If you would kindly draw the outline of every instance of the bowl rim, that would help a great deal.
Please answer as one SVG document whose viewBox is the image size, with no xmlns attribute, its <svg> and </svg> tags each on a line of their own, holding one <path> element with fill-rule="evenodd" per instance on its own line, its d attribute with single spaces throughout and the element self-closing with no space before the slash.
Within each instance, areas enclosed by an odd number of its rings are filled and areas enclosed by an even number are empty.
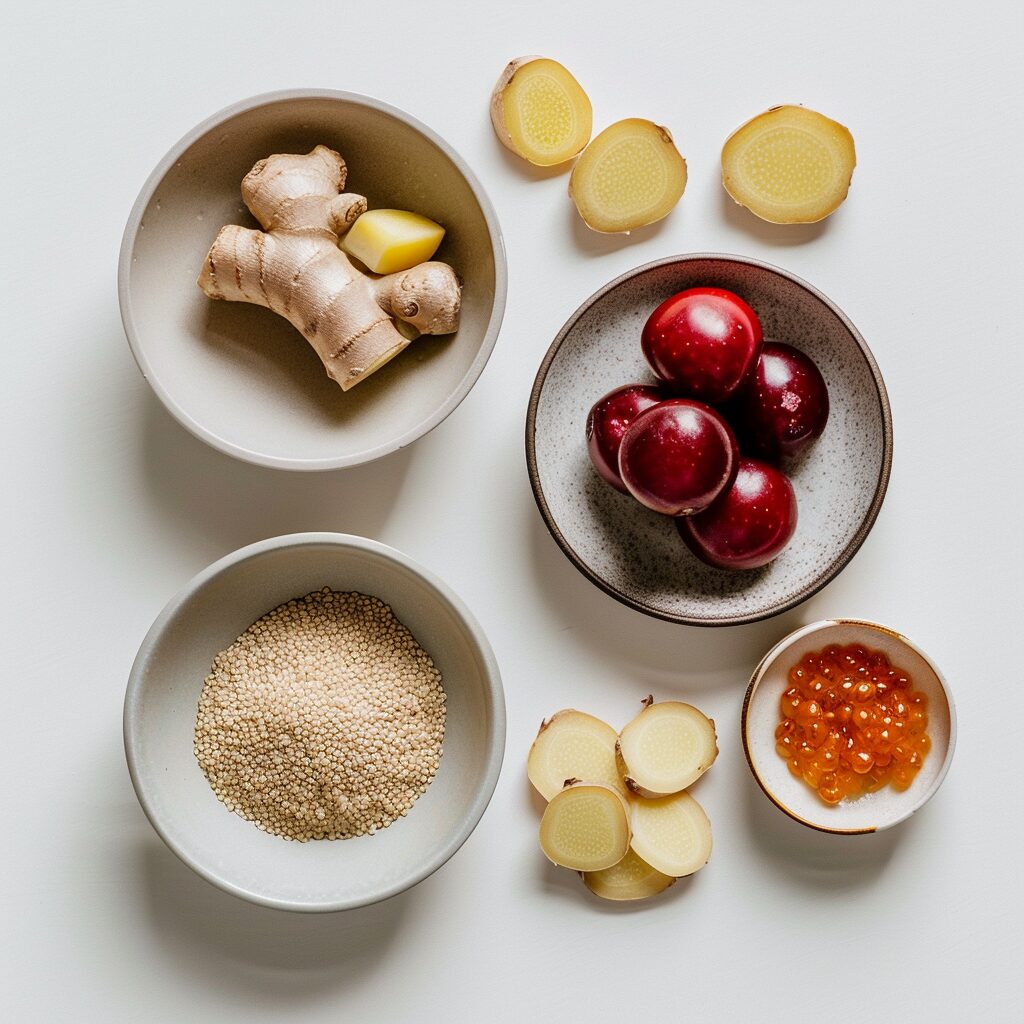
<svg viewBox="0 0 1024 1024">
<path fill-rule="evenodd" d="M 458 152 L 437 133 L 414 116 L 391 104 L 359 93 L 328 89 L 287 89 L 258 94 L 226 106 L 191 128 L 171 147 L 147 177 L 131 209 L 122 237 L 118 258 L 117 291 L 123 329 L 138 368 L 164 407 L 182 427 L 215 449 L 246 462 L 277 469 L 320 471 L 344 468 L 371 462 L 409 445 L 439 425 L 462 403 L 482 373 L 495 346 L 504 315 L 507 296 L 507 259 L 500 225 L 494 208 L 481 182 Z M 479 205 L 488 228 L 495 269 L 494 298 L 480 350 L 458 384 L 435 411 L 399 437 L 358 454 L 308 459 L 266 454 L 229 441 L 197 421 L 182 408 L 152 370 L 135 322 L 130 286 L 133 253 L 143 215 L 163 179 L 187 149 L 206 134 L 233 117 L 264 106 L 301 100 L 329 99 L 366 107 L 405 123 L 432 143 L 449 159 L 468 184 Z"/>
<path fill-rule="evenodd" d="M 362 536 L 328 532 L 304 532 L 273 537 L 239 548 L 212 563 L 189 580 L 162 609 L 144 638 L 130 670 L 124 701 L 122 726 L 126 762 L 136 796 L 151 825 L 170 850 L 193 871 L 222 890 L 259 905 L 289 911 L 322 912 L 341 911 L 380 902 L 414 886 L 442 867 L 462 846 L 478 825 L 492 798 L 501 771 L 506 743 L 506 708 L 500 672 L 493 650 L 478 621 L 458 595 L 442 580 L 413 559 L 394 548 Z M 491 708 L 489 716 L 490 736 L 484 769 L 480 774 L 475 795 L 463 820 L 436 853 L 402 878 L 368 897 L 328 901 L 308 901 L 271 898 L 239 885 L 198 863 L 187 849 L 169 835 L 152 805 L 146 780 L 136 757 L 136 728 L 142 687 L 153 655 L 171 621 L 188 604 L 199 589 L 226 570 L 275 550 L 310 546 L 329 545 L 370 552 L 398 564 L 420 578 L 446 602 L 465 627 L 484 664 L 485 685 Z"/>
<path fill-rule="evenodd" d="M 801 278 L 777 266 L 751 257 L 715 252 L 696 252 L 665 257 L 638 266 L 618 276 L 589 296 L 571 315 L 554 338 L 538 369 L 528 404 L 525 440 L 528 471 L 535 501 L 550 534 L 577 570 L 608 595 L 639 612 L 677 624 L 707 627 L 721 627 L 747 624 L 763 620 L 789 610 L 813 596 L 839 575 L 861 547 L 875 523 L 888 487 L 893 457 L 893 432 L 891 410 L 886 387 L 877 363 L 865 340 L 847 315 L 822 292 Z M 590 567 L 563 535 L 550 509 L 541 484 L 536 453 L 536 416 L 547 375 L 565 339 L 581 317 L 601 298 L 633 278 L 663 266 L 709 260 L 723 261 L 757 268 L 778 275 L 795 284 L 823 303 L 840 321 L 856 342 L 875 383 L 882 420 L 883 447 L 881 465 L 874 495 L 863 520 L 846 546 L 826 571 L 794 595 L 755 612 L 713 618 L 671 613 L 637 600 L 610 584 Z"/>
<path fill-rule="evenodd" d="M 861 835 L 883 831 L 903 822 L 920 809 L 935 795 L 949 771 L 957 742 L 957 719 L 955 701 L 944 674 L 926 652 L 906 636 L 891 628 L 869 620 L 850 618 L 832 618 L 816 621 L 798 628 L 782 638 L 764 655 L 752 674 L 744 697 L 741 714 L 741 739 L 747 765 L 757 784 L 769 801 L 790 818 L 811 829 L 833 835 Z M 858 829 L 839 829 L 806 819 L 789 808 L 770 790 L 757 771 L 749 747 L 747 731 L 748 711 L 758 686 L 770 666 L 800 638 L 837 625 L 854 626 L 872 632 L 881 632 L 903 644 L 923 659 L 937 678 L 948 707 L 950 723 L 949 741 L 944 759 L 937 776 L 919 798 L 897 817 L 876 826 Z"/>
</svg>

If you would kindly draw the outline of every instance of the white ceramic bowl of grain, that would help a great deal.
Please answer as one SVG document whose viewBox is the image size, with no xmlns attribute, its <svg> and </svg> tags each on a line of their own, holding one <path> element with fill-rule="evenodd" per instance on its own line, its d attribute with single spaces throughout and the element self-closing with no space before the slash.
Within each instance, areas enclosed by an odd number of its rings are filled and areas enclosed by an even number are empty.
<svg viewBox="0 0 1024 1024">
<path fill-rule="evenodd" d="M 337 911 L 377 902 L 415 885 L 443 865 L 469 837 L 486 809 L 500 772 L 505 740 L 505 710 L 500 675 L 488 641 L 467 607 L 442 581 L 398 551 L 366 538 L 330 533 L 304 533 L 273 538 L 245 547 L 219 560 L 191 580 L 160 614 L 143 642 L 130 675 L 124 709 L 124 740 L 129 771 L 143 810 L 169 848 L 200 875 L 230 893 L 270 907 L 301 911 Z M 253 623 L 278 605 L 326 587 L 339 591 L 356 591 L 379 598 L 389 605 L 440 669 L 448 703 L 442 758 L 437 775 L 406 816 L 372 835 L 343 840 L 288 841 L 263 831 L 225 807 L 215 795 L 197 761 L 193 747 L 197 705 L 213 659 Z"/>
</svg>

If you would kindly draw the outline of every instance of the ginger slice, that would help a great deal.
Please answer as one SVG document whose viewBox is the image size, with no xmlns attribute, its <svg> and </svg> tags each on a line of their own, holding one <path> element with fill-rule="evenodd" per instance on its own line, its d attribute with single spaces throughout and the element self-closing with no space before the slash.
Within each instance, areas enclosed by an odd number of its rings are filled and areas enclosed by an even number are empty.
<svg viewBox="0 0 1024 1024">
<path fill-rule="evenodd" d="M 627 901 L 644 899 L 658 894 L 674 884 L 677 879 L 659 871 L 641 859 L 631 848 L 622 860 L 611 867 L 599 871 L 587 872 L 581 875 L 586 886 L 597 896 L 611 901 Z"/>
<path fill-rule="evenodd" d="M 546 800 L 550 800 L 562 790 L 567 780 L 577 779 L 608 784 L 622 791 L 622 783 L 616 764 L 615 748 L 618 736 L 610 725 L 588 714 L 572 709 L 564 709 L 543 722 L 528 755 L 527 770 L 528 778 L 534 787 Z"/>
<path fill-rule="evenodd" d="M 621 233 L 653 223 L 663 218 L 672 210 L 683 194 L 687 180 L 686 162 L 676 148 L 668 130 L 648 120 L 632 118 L 619 121 L 604 129 L 586 148 L 575 165 L 570 178 L 569 191 L 582 218 L 592 230 L 607 233 Z"/>
<path fill-rule="evenodd" d="M 345 252 L 359 260 L 373 273 L 388 274 L 408 270 L 431 259 L 444 237 L 445 230 L 442 226 L 422 215 L 402 210 L 388 209 L 374 209 L 361 214 L 341 240 L 340 245 Z"/>
<path fill-rule="evenodd" d="M 631 848 L 642 860 L 658 871 L 676 878 L 693 874 L 708 862 L 712 849 L 712 835 L 710 823 L 701 805 L 685 791 L 669 796 L 653 799 L 631 796 L 629 800 L 632 837 Z"/>
<path fill-rule="evenodd" d="M 847 196 L 856 162 L 854 139 L 847 128 L 817 112 L 798 106 L 784 105 L 775 107 L 745 123 L 726 140 L 721 154 L 723 185 L 731 197 L 763 220 L 780 224 L 811 223 L 820 221 L 835 211 Z"/>
<path fill-rule="evenodd" d="M 508 64 L 494 87 L 491 99 L 491 120 L 498 138 L 512 152 L 538 166 L 555 166 L 573 158 L 588 144 L 592 129 L 592 108 L 588 96 L 570 72 L 558 62 L 543 57 L 527 56 L 515 59 Z"/>
<path fill-rule="evenodd" d="M 598 871 L 612 866 L 622 860 L 630 846 L 629 808 L 624 797 L 614 788 L 605 784 L 574 781 L 554 797 L 546 807 L 540 826 L 540 845 L 545 854 L 554 864 L 582 872 Z"/>
<path fill-rule="evenodd" d="M 655 702 L 649 697 L 644 708 L 620 733 L 617 745 L 618 765 L 628 789 L 637 795 L 653 798 L 673 794 L 685 789 L 700 777 L 716 759 L 718 752 L 714 723 L 691 705 L 677 701 Z"/>
</svg>

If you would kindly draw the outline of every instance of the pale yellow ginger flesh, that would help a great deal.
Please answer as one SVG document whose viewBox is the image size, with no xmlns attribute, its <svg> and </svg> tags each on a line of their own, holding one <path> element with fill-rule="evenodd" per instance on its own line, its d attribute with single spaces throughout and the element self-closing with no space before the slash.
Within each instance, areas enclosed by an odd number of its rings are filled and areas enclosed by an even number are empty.
<svg viewBox="0 0 1024 1024">
<path fill-rule="evenodd" d="M 619 765 L 626 787 L 633 793 L 646 797 L 658 797 L 673 794 L 685 789 L 698 779 L 713 763 L 718 753 L 714 723 L 691 705 L 677 701 L 654 703 L 649 697 L 643 710 L 620 732 L 617 747 Z"/>
<path fill-rule="evenodd" d="M 346 391 L 391 360 L 409 344 L 391 318 L 400 319 L 422 334 L 448 334 L 457 331 L 462 293 L 455 272 L 444 263 L 429 262 L 375 279 L 356 269 L 338 245 L 338 239 L 367 208 L 364 197 L 344 192 L 347 173 L 345 162 L 337 152 L 320 145 L 307 154 L 276 154 L 257 162 L 241 183 L 243 200 L 263 231 L 230 225 L 222 227 L 208 254 L 197 284 L 210 298 L 251 303 L 266 307 L 286 318 L 310 342 L 331 377 Z"/>
<path fill-rule="evenodd" d="M 712 849 L 711 825 L 703 809 L 686 791 L 657 799 L 629 796 L 631 834 L 631 848 L 645 862 L 664 874 L 674 877 L 683 877 L 694 873 L 708 862 Z"/>
<path fill-rule="evenodd" d="M 612 867 L 597 871 L 583 873 L 581 877 L 589 890 L 599 897 L 614 901 L 629 901 L 645 899 L 661 893 L 675 883 L 677 879 L 659 871 L 641 859 L 631 848 L 622 860 Z"/>
<path fill-rule="evenodd" d="M 444 237 L 445 228 L 424 216 L 406 211 L 389 209 L 374 209 L 361 214 L 341 240 L 343 250 L 358 260 L 374 273 L 387 274 L 408 270 L 431 259 Z"/>
<path fill-rule="evenodd" d="M 527 774 L 531 783 L 544 799 L 550 800 L 562 790 L 567 780 L 576 779 L 607 784 L 622 790 L 622 784 L 616 764 L 615 748 L 618 737 L 612 726 L 588 714 L 570 708 L 558 712 L 542 724 L 528 755 Z"/>
<path fill-rule="evenodd" d="M 634 118 L 619 121 L 611 125 L 594 138 L 578 159 L 571 173 L 569 191 L 583 220 L 595 231 L 607 233 L 622 233 L 659 221 L 673 209 L 683 194 L 687 180 L 686 162 L 678 151 L 668 130 L 647 120 Z"/>
<path fill-rule="evenodd" d="M 540 826 L 540 843 L 542 851 L 554 864 L 582 872 L 598 871 L 613 866 L 623 859 L 630 846 L 629 808 L 624 797 L 613 787 L 599 783 L 573 782 L 552 798 L 545 809 Z"/>
<path fill-rule="evenodd" d="M 773 108 L 744 124 L 731 135 L 723 147 L 721 158 L 723 185 L 731 197 L 763 220 L 780 224 L 811 223 L 820 221 L 835 211 L 847 196 L 856 162 L 854 139 L 847 128 L 817 112 L 799 106 L 786 105 Z"/>
<path fill-rule="evenodd" d="M 535 165 L 555 166 L 574 158 L 589 142 L 592 128 L 592 108 L 589 98 L 572 74 L 558 62 L 542 57 L 528 56 L 515 59 L 508 64 L 494 88 L 491 99 L 491 120 L 498 138 L 508 149 Z"/>
</svg>

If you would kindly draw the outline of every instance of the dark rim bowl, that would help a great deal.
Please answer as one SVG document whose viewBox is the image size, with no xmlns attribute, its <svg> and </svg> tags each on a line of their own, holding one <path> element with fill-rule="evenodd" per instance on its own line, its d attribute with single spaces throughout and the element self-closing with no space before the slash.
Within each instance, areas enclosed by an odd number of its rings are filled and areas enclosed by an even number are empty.
<svg viewBox="0 0 1024 1024">
<path fill-rule="evenodd" d="M 944 782 L 952 762 L 957 740 L 957 720 L 955 703 L 946 678 L 932 659 L 916 644 L 904 635 L 881 624 L 858 619 L 837 618 L 818 621 L 800 627 L 781 639 L 765 654 L 752 674 L 743 702 L 740 727 L 742 744 L 747 765 L 758 786 L 771 803 L 790 818 L 811 829 L 833 835 L 863 835 L 885 830 L 906 821 L 932 798 Z M 916 656 L 931 675 L 931 682 L 923 685 L 932 689 L 931 700 L 941 695 L 943 707 L 932 706 L 930 714 L 948 717 L 948 725 L 939 730 L 947 738 L 944 750 L 934 748 L 929 756 L 941 757 L 941 762 L 928 785 L 921 790 L 914 786 L 892 798 L 889 809 L 869 804 L 870 818 L 850 827 L 839 827 L 828 820 L 832 809 L 825 806 L 815 807 L 815 813 L 801 813 L 789 805 L 793 800 L 784 793 L 785 785 L 774 787 L 758 770 L 756 757 L 751 748 L 749 719 L 758 688 L 771 668 L 793 645 L 834 628 L 841 627 L 858 632 L 865 643 L 890 642 L 906 656 Z M 812 646 L 816 647 L 825 641 L 817 640 Z M 798 787 L 805 785 L 801 782 L 794 783 Z M 785 775 L 786 784 L 791 776 Z M 769 757 L 778 756 L 772 751 Z"/>
<path fill-rule="evenodd" d="M 839 575 L 860 548 L 874 524 L 885 497 L 891 470 L 893 447 L 891 410 L 883 378 L 871 351 L 858 330 L 842 310 L 818 289 L 795 275 L 773 265 L 747 257 L 718 253 L 693 253 L 667 257 L 644 264 L 617 277 L 586 299 L 567 320 L 552 342 L 539 368 L 530 397 L 526 422 L 526 456 L 530 480 L 537 506 L 551 535 L 574 566 L 588 579 L 611 597 L 644 614 L 680 624 L 698 626 L 733 626 L 760 621 L 789 610 L 811 597 Z M 798 286 L 828 308 L 839 320 L 858 346 L 876 387 L 882 423 L 882 458 L 874 494 L 864 518 L 848 543 L 813 582 L 791 597 L 751 613 L 713 618 L 671 613 L 638 600 L 623 592 L 594 571 L 565 538 L 552 513 L 543 489 L 538 468 L 535 433 L 538 407 L 549 371 L 565 339 L 579 320 L 594 304 L 625 283 L 656 268 L 712 260 L 749 266 L 775 274 Z"/>
</svg>

